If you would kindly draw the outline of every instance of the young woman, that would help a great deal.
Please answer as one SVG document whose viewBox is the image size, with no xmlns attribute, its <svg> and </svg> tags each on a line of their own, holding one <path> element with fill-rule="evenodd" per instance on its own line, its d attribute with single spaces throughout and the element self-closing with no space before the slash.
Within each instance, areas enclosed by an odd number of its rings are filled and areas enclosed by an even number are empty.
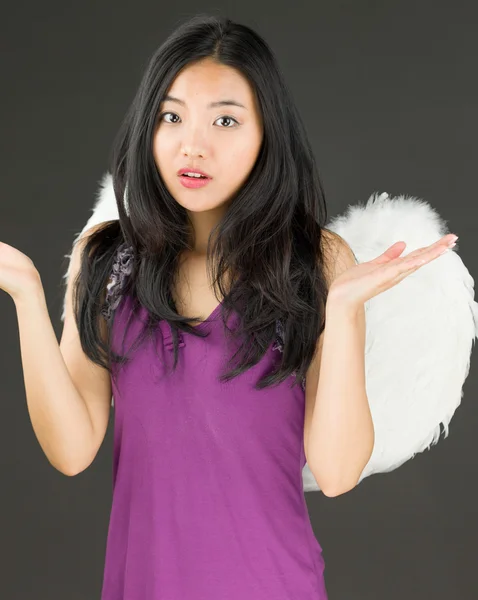
<svg viewBox="0 0 478 600">
<path fill-rule="evenodd" d="M 332 497 L 355 487 L 374 447 L 374 430 L 366 392 L 364 371 L 365 301 L 391 287 L 445 251 L 457 236 L 449 235 L 404 257 L 401 241 L 373 260 L 357 265 L 351 248 L 341 237 L 326 229 L 326 203 L 309 140 L 271 50 L 254 31 L 227 19 L 196 17 L 179 27 L 153 55 L 116 140 L 110 168 L 119 217 L 91 227 L 74 246 L 69 272 L 62 338 L 58 346 L 46 308 L 40 276 L 29 258 L 7 244 L 0 245 L 0 286 L 14 299 L 18 314 L 28 407 L 37 438 L 53 466 L 71 476 L 87 468 L 94 460 L 106 432 L 113 393 L 115 410 L 113 496 L 101 600 L 323 600 L 327 598 L 322 550 L 313 533 L 302 489 L 302 469 L 307 462 L 322 492 Z"/>
</svg>

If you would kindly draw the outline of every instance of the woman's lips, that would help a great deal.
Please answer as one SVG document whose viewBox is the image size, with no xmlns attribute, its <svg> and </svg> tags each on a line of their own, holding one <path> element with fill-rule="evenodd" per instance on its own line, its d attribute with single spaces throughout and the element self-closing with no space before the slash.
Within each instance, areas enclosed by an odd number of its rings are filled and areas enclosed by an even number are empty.
<svg viewBox="0 0 478 600">
<path fill-rule="evenodd" d="M 211 178 L 190 177 L 181 175 L 179 178 L 182 185 L 187 188 L 194 189 L 203 187 L 208 184 Z"/>
</svg>

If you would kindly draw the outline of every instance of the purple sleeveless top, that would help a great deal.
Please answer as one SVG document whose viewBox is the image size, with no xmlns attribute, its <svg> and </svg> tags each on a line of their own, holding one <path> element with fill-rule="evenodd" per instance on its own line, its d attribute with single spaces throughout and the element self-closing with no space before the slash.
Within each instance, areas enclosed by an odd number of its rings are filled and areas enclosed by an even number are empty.
<svg viewBox="0 0 478 600">
<path fill-rule="evenodd" d="M 113 498 L 109 525 L 101 600 L 327 600 L 322 550 L 313 533 L 303 492 L 302 471 L 306 461 L 303 444 L 303 430 L 305 401 L 304 386 L 291 388 L 286 380 L 274 388 L 254 390 L 254 383 L 273 368 L 279 358 L 280 342 L 271 346 L 259 363 L 240 376 L 222 384 L 216 376 L 225 371 L 228 352 L 220 314 L 222 307 L 220 303 L 208 318 L 196 327 L 210 332 L 204 340 L 179 331 L 179 358 L 176 372 L 168 373 L 163 364 L 172 366 L 173 348 L 171 329 L 166 321 L 159 322 L 152 338 L 147 336 L 126 365 L 114 366 L 118 383 L 113 382 L 114 422 Z M 127 352 L 146 322 L 148 313 L 142 307 L 130 324 L 123 346 L 123 337 L 133 302 L 129 296 L 121 297 L 121 284 L 128 271 L 128 255 L 119 253 L 108 294 L 109 304 L 104 314 L 110 318 L 115 310 L 112 332 L 113 350 Z M 232 326 L 238 315 L 232 314 L 228 323 Z"/>
</svg>

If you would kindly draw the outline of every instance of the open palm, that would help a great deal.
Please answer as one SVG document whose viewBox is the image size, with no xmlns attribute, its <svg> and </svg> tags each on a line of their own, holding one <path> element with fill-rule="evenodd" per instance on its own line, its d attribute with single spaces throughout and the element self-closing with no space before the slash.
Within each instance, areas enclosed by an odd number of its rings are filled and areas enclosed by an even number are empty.
<svg viewBox="0 0 478 600">
<path fill-rule="evenodd" d="M 14 299 L 21 295 L 28 294 L 33 285 L 37 284 L 39 277 L 38 272 L 32 260 L 25 254 L 14 247 L 0 241 L 0 288 L 6 292 Z"/>
<path fill-rule="evenodd" d="M 359 306 L 368 300 L 394 286 L 406 277 L 417 270 L 425 264 L 437 258 L 448 249 L 453 247 L 456 236 L 448 233 L 432 245 L 417 249 L 403 257 L 399 257 L 406 246 L 405 242 L 399 241 L 392 245 L 382 254 L 373 260 L 355 265 L 341 273 L 334 281 L 329 291 L 334 297 L 354 306 Z"/>
</svg>

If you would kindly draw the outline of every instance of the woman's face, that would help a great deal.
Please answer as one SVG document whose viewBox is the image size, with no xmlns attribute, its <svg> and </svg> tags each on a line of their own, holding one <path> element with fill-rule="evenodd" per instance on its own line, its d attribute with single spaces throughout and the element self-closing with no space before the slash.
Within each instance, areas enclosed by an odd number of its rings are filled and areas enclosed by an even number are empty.
<svg viewBox="0 0 478 600">
<path fill-rule="evenodd" d="M 168 90 L 168 96 L 179 100 L 166 99 L 160 106 L 153 142 L 154 159 L 161 177 L 172 196 L 187 210 L 193 212 L 202 212 L 226 207 L 228 202 L 247 179 L 254 165 L 261 146 L 263 133 L 262 124 L 254 92 L 247 80 L 235 69 L 215 62 L 211 59 L 205 59 L 182 69 Z M 189 188 L 182 185 L 178 171 L 183 168 L 199 169 L 212 177 L 204 187 Z M 224 101 L 234 101 L 244 106 L 227 104 L 212 106 L 208 105 Z"/>
</svg>

